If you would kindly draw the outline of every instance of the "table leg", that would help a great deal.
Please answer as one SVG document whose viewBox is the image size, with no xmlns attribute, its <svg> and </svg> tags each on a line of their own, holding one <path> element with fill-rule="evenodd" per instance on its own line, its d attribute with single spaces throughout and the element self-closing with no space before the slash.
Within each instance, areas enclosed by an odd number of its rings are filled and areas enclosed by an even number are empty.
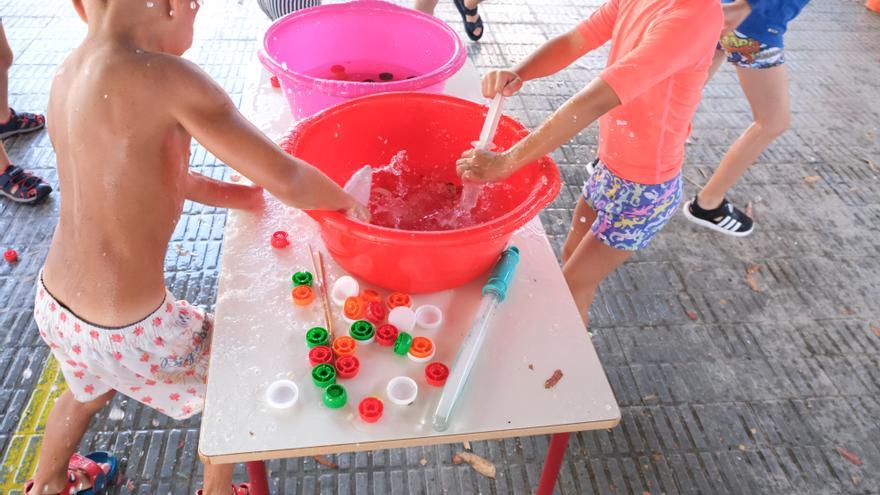
<svg viewBox="0 0 880 495">
<path fill-rule="evenodd" d="M 248 473 L 250 484 L 250 495 L 270 495 L 268 484 L 268 479 L 264 461 L 252 461 L 246 463 L 246 468 Z"/>
<path fill-rule="evenodd" d="M 537 490 L 536 495 L 551 495 L 555 486 L 560 468 L 566 452 L 570 433 L 552 434 L 544 466 Z"/>
</svg>

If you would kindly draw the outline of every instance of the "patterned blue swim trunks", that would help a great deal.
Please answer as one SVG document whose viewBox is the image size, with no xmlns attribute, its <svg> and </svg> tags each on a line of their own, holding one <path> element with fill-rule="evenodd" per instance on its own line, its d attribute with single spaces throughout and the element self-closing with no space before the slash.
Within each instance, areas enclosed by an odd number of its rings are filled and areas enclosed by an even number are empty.
<svg viewBox="0 0 880 495">
<path fill-rule="evenodd" d="M 725 34 L 721 39 L 717 47 L 726 53 L 728 62 L 739 67 L 755 69 L 762 69 L 774 67 L 783 64 L 785 60 L 783 47 L 768 45 L 735 31 Z"/>
<path fill-rule="evenodd" d="M 597 212 L 598 216 L 591 227 L 592 234 L 605 244 L 616 249 L 635 251 L 643 249 L 671 218 L 682 198 L 682 180 L 680 174 L 668 181 L 660 184 L 641 184 L 626 180 L 612 173 L 603 162 L 599 161 L 593 173 L 584 186 L 583 196 L 587 205 Z"/>
</svg>

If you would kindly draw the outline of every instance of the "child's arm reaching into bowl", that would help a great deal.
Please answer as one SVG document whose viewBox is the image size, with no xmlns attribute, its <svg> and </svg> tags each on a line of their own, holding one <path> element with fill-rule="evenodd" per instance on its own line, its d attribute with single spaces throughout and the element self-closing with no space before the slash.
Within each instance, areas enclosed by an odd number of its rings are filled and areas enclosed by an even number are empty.
<svg viewBox="0 0 880 495">
<path fill-rule="evenodd" d="M 362 209 L 342 188 L 313 166 L 287 154 L 242 116 L 224 90 L 197 66 L 183 59 L 169 57 L 162 62 L 168 65 L 164 69 L 169 78 L 174 81 L 171 97 L 174 117 L 184 129 L 218 158 L 288 205 L 296 208 L 309 210 L 354 211 L 358 216 Z"/>
</svg>

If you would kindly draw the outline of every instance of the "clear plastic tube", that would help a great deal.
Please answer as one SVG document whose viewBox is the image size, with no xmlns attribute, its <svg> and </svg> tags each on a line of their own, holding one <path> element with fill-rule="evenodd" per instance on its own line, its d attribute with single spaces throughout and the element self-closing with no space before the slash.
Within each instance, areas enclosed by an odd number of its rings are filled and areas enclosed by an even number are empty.
<svg viewBox="0 0 880 495">
<path fill-rule="evenodd" d="M 455 358 L 432 421 L 434 430 L 441 432 L 446 430 L 449 425 L 449 420 L 458 402 L 486 336 L 495 312 L 501 301 L 498 295 L 493 292 L 488 292 L 482 299 L 481 304 L 474 322 L 464 339 Z"/>
</svg>

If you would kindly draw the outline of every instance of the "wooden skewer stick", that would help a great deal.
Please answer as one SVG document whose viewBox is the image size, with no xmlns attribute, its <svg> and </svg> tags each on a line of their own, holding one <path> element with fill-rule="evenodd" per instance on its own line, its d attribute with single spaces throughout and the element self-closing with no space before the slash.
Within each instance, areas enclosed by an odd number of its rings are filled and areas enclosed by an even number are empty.
<svg viewBox="0 0 880 495">
<path fill-rule="evenodd" d="M 333 340 L 332 322 L 329 303 L 328 293 L 326 285 L 326 280 L 325 269 L 322 254 L 319 250 L 317 254 L 318 259 L 318 263 L 315 262 L 315 254 L 310 244 L 308 246 L 313 270 L 320 285 L 321 296 L 326 326 L 330 339 L 331 344 Z"/>
</svg>

